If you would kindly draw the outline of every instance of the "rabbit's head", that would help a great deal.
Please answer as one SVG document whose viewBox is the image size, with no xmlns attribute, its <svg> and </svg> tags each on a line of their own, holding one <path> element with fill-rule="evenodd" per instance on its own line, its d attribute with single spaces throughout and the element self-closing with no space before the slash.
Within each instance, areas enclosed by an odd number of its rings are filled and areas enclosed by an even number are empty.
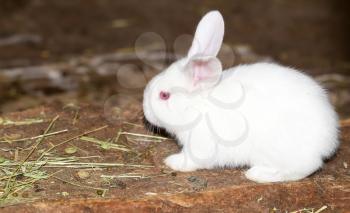
<svg viewBox="0 0 350 213">
<path fill-rule="evenodd" d="M 186 106 L 195 100 L 197 94 L 206 91 L 215 86 L 220 80 L 222 69 L 221 63 L 216 56 L 221 48 L 224 32 L 224 22 L 221 14 L 217 11 L 211 11 L 205 15 L 199 23 L 197 27 L 192 45 L 186 57 L 175 62 L 162 72 L 154 77 L 148 84 L 144 92 L 144 99 L 143 103 L 145 118 L 151 123 L 157 126 L 166 128 L 167 130 L 172 129 L 170 124 L 181 123 L 176 121 L 184 118 Z"/>
</svg>

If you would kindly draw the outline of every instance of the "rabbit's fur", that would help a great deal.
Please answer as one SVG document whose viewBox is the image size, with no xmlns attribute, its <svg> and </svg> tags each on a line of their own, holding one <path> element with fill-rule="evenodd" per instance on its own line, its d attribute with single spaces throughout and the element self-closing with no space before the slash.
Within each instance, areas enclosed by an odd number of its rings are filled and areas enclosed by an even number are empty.
<svg viewBox="0 0 350 213">
<path fill-rule="evenodd" d="M 242 65 L 222 71 L 221 63 L 216 57 L 220 49 L 224 33 L 224 21 L 219 11 L 211 11 L 205 15 L 198 25 L 192 45 L 186 57 L 174 63 L 164 71 L 153 78 L 147 86 L 144 92 L 144 113 L 147 120 L 154 125 L 162 127 L 175 136 L 182 147 L 182 151 L 165 158 L 165 164 L 174 170 L 183 171 L 193 171 L 199 169 L 210 169 L 216 167 L 225 167 L 250 166 L 245 177 L 258 182 L 272 182 L 298 180 L 306 177 L 322 167 L 323 160 L 333 154 L 338 146 L 338 117 L 327 97 L 326 91 L 310 77 L 294 69 L 271 63 L 259 63 L 248 65 Z M 169 94 L 169 99 L 159 97 L 161 92 Z"/>
</svg>

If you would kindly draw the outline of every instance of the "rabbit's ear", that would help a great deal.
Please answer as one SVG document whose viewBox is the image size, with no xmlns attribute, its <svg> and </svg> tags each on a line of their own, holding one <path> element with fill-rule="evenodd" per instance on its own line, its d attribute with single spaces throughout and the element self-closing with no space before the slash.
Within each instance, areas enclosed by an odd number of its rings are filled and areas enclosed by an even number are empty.
<svg viewBox="0 0 350 213">
<path fill-rule="evenodd" d="M 192 45 L 188 53 L 188 59 L 196 55 L 215 56 L 217 55 L 221 47 L 223 39 L 224 33 L 224 21 L 222 16 L 220 12 L 216 11 L 210 11 L 202 18 L 197 27 Z"/>
<path fill-rule="evenodd" d="M 194 88 L 207 88 L 213 86 L 220 80 L 222 71 L 222 67 L 221 63 L 216 57 L 210 56 L 196 56 L 191 58 L 185 67 L 185 71 L 190 80 L 191 83 Z"/>
</svg>

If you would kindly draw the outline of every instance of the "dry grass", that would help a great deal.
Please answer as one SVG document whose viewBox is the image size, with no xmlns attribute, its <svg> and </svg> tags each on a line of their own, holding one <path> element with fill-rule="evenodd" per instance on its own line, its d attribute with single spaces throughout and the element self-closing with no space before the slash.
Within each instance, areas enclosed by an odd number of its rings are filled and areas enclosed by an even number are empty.
<svg viewBox="0 0 350 213">
<path fill-rule="evenodd" d="M 111 149 L 123 152 L 139 152 L 119 143 L 120 136 L 124 136 L 129 140 L 133 142 L 162 142 L 168 138 L 158 136 L 129 132 L 120 130 L 115 138 L 105 140 L 89 136 L 88 135 L 104 129 L 108 127 L 107 125 L 87 131 L 69 138 L 48 148 L 38 150 L 38 147 L 49 137 L 53 137 L 62 134 L 69 133 L 69 129 L 65 129 L 57 131 L 51 131 L 56 122 L 60 118 L 57 115 L 49 124 L 43 134 L 37 135 L 32 137 L 20 138 L 1 138 L 0 143 L 8 143 L 34 141 L 33 145 L 27 149 L 22 149 L 22 151 L 27 150 L 27 155 L 19 162 L 20 156 L 16 156 L 13 160 L 7 159 L 0 156 L 0 188 L 0 207 L 15 204 L 21 202 L 28 202 L 36 200 L 38 198 L 22 198 L 18 195 L 29 189 L 32 189 L 37 182 L 48 179 L 53 178 L 69 184 L 75 187 L 96 190 L 99 195 L 104 196 L 109 188 L 104 188 L 88 186 L 75 182 L 65 180 L 57 176 L 58 173 L 68 168 L 73 169 L 97 169 L 118 167 L 141 168 L 152 168 L 152 165 L 132 164 L 121 162 L 94 162 L 93 159 L 97 158 L 101 159 L 101 156 L 87 156 L 83 157 L 73 156 L 59 156 L 56 151 L 58 147 L 74 141 L 78 141 L 95 144 L 98 147 L 105 150 Z M 127 173 L 116 175 L 101 175 L 102 179 L 128 178 L 139 179 L 150 178 L 159 176 L 159 174 L 150 175 L 139 173 Z M 0 118 L 0 125 L 30 125 L 44 122 L 44 119 L 27 119 L 23 121 L 13 121 L 6 119 Z M 51 173 L 47 172 L 47 168 L 55 168 L 61 169 Z M 138 127 L 142 127 L 142 125 L 127 123 L 125 124 Z M 73 124 L 78 119 L 75 114 Z"/>
</svg>

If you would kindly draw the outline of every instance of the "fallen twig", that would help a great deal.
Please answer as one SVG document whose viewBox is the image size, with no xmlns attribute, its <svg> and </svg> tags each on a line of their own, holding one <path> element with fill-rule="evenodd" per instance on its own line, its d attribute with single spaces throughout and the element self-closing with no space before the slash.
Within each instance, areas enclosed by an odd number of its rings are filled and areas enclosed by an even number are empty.
<svg viewBox="0 0 350 213">
<path fill-rule="evenodd" d="M 104 125 L 106 126 L 99 127 L 99 128 L 84 132 L 84 133 L 78 135 L 68 139 L 60 143 L 53 146 L 44 152 L 42 154 L 37 160 L 39 161 L 41 159 L 52 150 L 59 146 L 60 146 L 69 142 L 76 139 L 88 134 L 99 131 L 108 127 L 108 125 Z"/>
<path fill-rule="evenodd" d="M 84 137 L 80 137 L 80 140 L 90 142 L 95 143 L 99 145 L 104 149 L 115 149 L 127 152 L 131 152 L 132 150 L 129 149 L 124 146 L 117 144 L 112 143 L 107 141 L 103 141 L 95 138 L 83 136 Z"/>
<path fill-rule="evenodd" d="M 119 133 L 122 135 L 128 135 L 138 137 L 150 138 L 155 139 L 166 140 L 170 138 L 165 137 L 150 135 L 142 134 L 138 133 L 124 132 Z"/>
<path fill-rule="evenodd" d="M 68 132 L 68 129 L 63 129 L 65 130 L 62 130 L 54 132 L 48 133 L 44 135 L 44 134 L 36 136 L 24 138 L 12 140 L 6 140 L 0 141 L 0 143 L 9 143 L 18 142 L 32 140 L 38 139 L 38 138 L 51 136 L 63 133 Z"/>
<path fill-rule="evenodd" d="M 13 121 L 9 119 L 1 118 L 0 116 L 0 125 L 13 125 L 17 126 L 24 125 L 29 125 L 33 124 L 42 123 L 46 121 L 43 119 L 27 119 L 20 121 Z"/>
</svg>

